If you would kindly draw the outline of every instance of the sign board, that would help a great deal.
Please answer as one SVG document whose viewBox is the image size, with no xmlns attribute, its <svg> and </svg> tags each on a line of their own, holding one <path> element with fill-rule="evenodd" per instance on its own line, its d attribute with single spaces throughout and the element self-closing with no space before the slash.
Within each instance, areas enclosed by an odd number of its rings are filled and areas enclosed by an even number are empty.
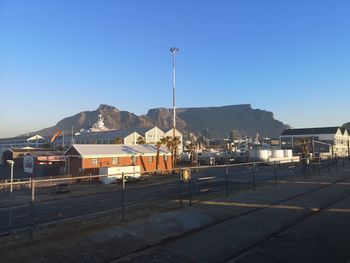
<svg viewBox="0 0 350 263">
<path fill-rule="evenodd" d="M 189 169 L 183 169 L 182 172 L 182 179 L 185 181 L 189 181 L 191 178 L 191 170 Z"/>
<path fill-rule="evenodd" d="M 29 155 L 25 155 L 23 161 L 23 165 L 24 171 L 25 173 L 29 173 L 33 174 L 34 159 L 33 156 Z"/>
</svg>

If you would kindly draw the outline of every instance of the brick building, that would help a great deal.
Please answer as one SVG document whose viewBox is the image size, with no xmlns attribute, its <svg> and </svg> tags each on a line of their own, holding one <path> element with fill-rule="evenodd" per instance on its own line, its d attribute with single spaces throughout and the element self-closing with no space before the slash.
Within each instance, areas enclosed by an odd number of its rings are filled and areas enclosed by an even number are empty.
<svg viewBox="0 0 350 263">
<path fill-rule="evenodd" d="M 96 175 L 101 174 L 101 168 L 139 166 L 141 173 L 153 171 L 157 170 L 161 172 L 166 172 L 172 170 L 172 158 L 171 154 L 165 146 L 160 147 L 158 158 L 157 157 L 157 147 L 153 145 L 109 145 L 87 144 L 74 144 L 65 152 L 67 169 L 67 174 L 76 176 L 91 175 Z"/>
</svg>

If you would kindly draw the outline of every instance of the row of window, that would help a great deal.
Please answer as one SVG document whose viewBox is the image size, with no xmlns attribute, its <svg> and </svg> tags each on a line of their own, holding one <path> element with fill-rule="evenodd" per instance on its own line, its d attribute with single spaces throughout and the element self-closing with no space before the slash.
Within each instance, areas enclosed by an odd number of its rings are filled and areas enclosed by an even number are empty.
<svg viewBox="0 0 350 263">
<path fill-rule="evenodd" d="M 92 160 L 91 158 L 90 164 L 93 166 L 98 166 L 99 164 L 99 158 L 93 158 Z M 116 166 L 120 164 L 120 162 L 119 157 L 115 157 L 113 158 L 112 159 L 112 165 Z M 133 156 L 130 157 L 131 165 L 135 165 L 136 163 L 137 157 L 133 155 Z M 154 160 L 154 156 L 148 156 L 147 158 L 147 162 L 149 163 L 153 163 Z M 166 161 L 168 160 L 168 156 L 166 155 L 164 155 L 164 160 Z"/>
</svg>

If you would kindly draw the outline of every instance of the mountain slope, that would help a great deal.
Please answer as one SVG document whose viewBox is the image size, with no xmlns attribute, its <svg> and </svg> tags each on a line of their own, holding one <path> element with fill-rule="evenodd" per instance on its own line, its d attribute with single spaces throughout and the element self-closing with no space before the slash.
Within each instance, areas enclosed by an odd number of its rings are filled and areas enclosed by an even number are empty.
<svg viewBox="0 0 350 263">
<path fill-rule="evenodd" d="M 237 130 L 242 134 L 251 137 L 257 134 L 264 137 L 274 137 L 279 136 L 284 129 L 290 127 L 275 119 L 272 112 L 258 109 L 252 109 L 248 103 L 243 105 L 236 105 L 216 107 L 183 108 L 177 109 L 177 128 L 182 131 L 187 131 L 202 135 L 203 131 L 210 132 L 211 137 L 216 137 L 227 138 L 231 130 Z M 71 133 L 73 126 L 74 132 L 91 127 L 97 120 L 100 113 L 104 120 L 105 127 L 112 129 L 117 129 L 121 130 L 137 128 L 144 128 L 156 126 L 162 129 L 171 129 L 173 124 L 172 115 L 172 109 L 160 108 L 150 109 L 146 115 L 139 116 L 126 111 L 121 111 L 114 107 L 107 105 L 101 105 L 94 111 L 85 111 L 59 121 L 56 125 L 33 133 L 45 136 L 52 136 L 58 129 L 67 133 Z"/>
</svg>

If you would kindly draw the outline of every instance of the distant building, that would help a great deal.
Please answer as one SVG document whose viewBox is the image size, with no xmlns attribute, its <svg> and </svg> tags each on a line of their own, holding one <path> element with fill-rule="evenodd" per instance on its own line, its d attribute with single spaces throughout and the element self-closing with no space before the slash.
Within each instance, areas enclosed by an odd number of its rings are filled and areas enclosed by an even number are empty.
<svg viewBox="0 0 350 263">
<path fill-rule="evenodd" d="M 280 137 L 281 147 L 283 149 L 292 149 L 296 152 L 300 147 L 300 139 L 306 139 L 309 141 L 308 145 L 310 153 L 314 151 L 322 155 L 326 155 L 335 157 L 336 156 L 340 157 L 349 155 L 349 146 L 350 138 L 347 130 L 343 128 L 339 127 L 322 127 L 318 128 L 313 128 L 291 129 L 287 129 L 283 131 Z"/>
<path fill-rule="evenodd" d="M 128 168 L 129 167 L 138 167 L 141 172 L 155 171 L 157 167 L 162 172 L 170 171 L 172 168 L 172 159 L 171 155 L 165 146 L 162 146 L 159 151 L 158 161 L 157 158 L 157 147 L 152 145 L 101 145 L 75 144 L 68 149 L 64 155 L 66 156 L 67 172 L 69 175 L 80 176 L 101 174 L 101 169 L 116 167 Z"/>
<path fill-rule="evenodd" d="M 11 148 L 26 148 L 24 147 L 31 148 L 41 148 L 47 144 L 48 142 L 47 138 L 45 138 L 39 135 L 36 135 L 32 136 L 23 136 L 7 138 L 0 138 L 0 151 L 3 152 Z"/>
</svg>

